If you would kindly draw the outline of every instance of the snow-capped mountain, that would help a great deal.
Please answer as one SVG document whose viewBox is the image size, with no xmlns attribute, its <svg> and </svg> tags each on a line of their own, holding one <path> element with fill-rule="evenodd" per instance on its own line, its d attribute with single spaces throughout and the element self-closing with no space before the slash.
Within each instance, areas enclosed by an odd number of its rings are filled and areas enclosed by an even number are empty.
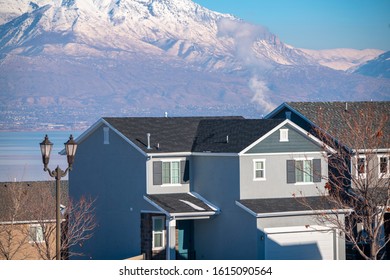
<svg viewBox="0 0 390 280">
<path fill-rule="evenodd" d="M 383 78 L 390 78 L 390 51 L 389 51 L 382 54 L 376 58 L 369 61 L 353 69 L 353 73 L 356 73 L 368 76 Z"/>
<path fill-rule="evenodd" d="M 215 113 L 222 114 L 236 113 L 251 116 L 266 113 L 281 102 L 287 100 L 350 99 L 351 91 L 356 99 L 387 99 L 390 82 L 334 70 L 321 65 L 321 59 L 312 53 L 286 45 L 264 27 L 247 23 L 233 16 L 211 11 L 189 0 L 0 0 L 0 86 L 2 107 L 0 121 L 9 120 L 8 108 L 43 108 L 67 115 L 70 107 L 79 109 L 71 115 L 88 113 L 94 119 L 104 114 L 157 114 L 162 110 L 173 111 L 177 114 Z"/>
<path fill-rule="evenodd" d="M 366 49 L 362 50 L 350 49 L 335 49 L 319 50 L 315 50 L 301 49 L 302 51 L 310 56 L 320 64 L 327 67 L 337 70 L 348 70 L 352 68 L 356 67 L 368 61 L 376 58 L 385 51 L 374 49 Z"/>
</svg>

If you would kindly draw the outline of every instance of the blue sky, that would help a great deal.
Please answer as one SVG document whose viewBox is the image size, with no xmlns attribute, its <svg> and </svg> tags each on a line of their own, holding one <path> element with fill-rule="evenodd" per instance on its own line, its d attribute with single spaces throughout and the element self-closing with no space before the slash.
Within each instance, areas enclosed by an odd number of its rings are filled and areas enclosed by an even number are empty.
<svg viewBox="0 0 390 280">
<path fill-rule="evenodd" d="M 371 48 L 381 49 L 386 51 L 390 51 L 390 0 L 266 0 L 192 0 L 195 2 L 211 10 L 219 12 L 232 14 L 249 22 L 262 25 L 278 36 L 282 41 L 295 47 L 313 49 L 350 48 L 360 49 Z"/>
</svg>

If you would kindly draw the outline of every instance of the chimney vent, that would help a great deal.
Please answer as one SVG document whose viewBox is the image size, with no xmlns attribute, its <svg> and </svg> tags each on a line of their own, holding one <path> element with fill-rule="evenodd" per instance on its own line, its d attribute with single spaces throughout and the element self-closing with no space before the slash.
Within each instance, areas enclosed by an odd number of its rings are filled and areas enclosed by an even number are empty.
<svg viewBox="0 0 390 280">
<path fill-rule="evenodd" d="M 226 138 L 226 143 L 229 143 L 229 135 L 227 135 Z"/>
<path fill-rule="evenodd" d="M 345 111 L 348 111 L 348 103 L 346 101 L 345 106 Z"/>
<path fill-rule="evenodd" d="M 151 134 L 149 133 L 147 133 L 147 149 L 151 149 L 150 142 L 150 138 Z"/>
<path fill-rule="evenodd" d="M 168 112 L 164 112 L 166 113 L 164 115 L 166 119 L 168 116 Z"/>
</svg>

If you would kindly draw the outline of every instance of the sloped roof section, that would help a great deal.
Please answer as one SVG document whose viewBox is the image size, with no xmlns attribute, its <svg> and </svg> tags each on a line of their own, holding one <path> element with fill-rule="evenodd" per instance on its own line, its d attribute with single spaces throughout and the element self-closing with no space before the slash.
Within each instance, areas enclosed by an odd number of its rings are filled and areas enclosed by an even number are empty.
<svg viewBox="0 0 390 280">
<path fill-rule="evenodd" d="M 390 101 L 367 101 L 365 102 L 288 102 L 285 104 L 301 115 L 314 125 L 326 129 L 326 132 L 338 140 L 343 140 L 345 144 L 352 148 L 355 148 L 353 143 L 348 142 L 348 138 L 342 135 L 346 131 L 355 129 L 353 126 L 360 123 L 359 122 L 363 117 L 371 119 L 373 124 L 378 126 L 381 134 L 385 136 L 382 143 L 383 147 L 378 148 L 386 148 L 390 147 Z M 361 125 L 367 125 L 367 121 L 362 121 Z"/>
<path fill-rule="evenodd" d="M 263 136 L 282 122 L 285 121 L 280 119 L 271 119 L 267 120 L 263 119 L 231 119 L 229 120 L 202 120 L 199 125 L 192 150 L 194 152 L 204 152 L 227 153 L 238 153 Z"/>
<path fill-rule="evenodd" d="M 102 118 L 119 131 L 142 150 L 146 153 L 161 153 L 184 152 L 190 152 L 196 135 L 199 123 L 203 120 L 212 120 L 243 119 L 243 117 L 235 116 L 231 116 L 227 117 L 169 117 L 165 118 L 151 117 L 109 118 Z M 147 149 L 147 134 L 150 133 L 150 149 Z"/>
<path fill-rule="evenodd" d="M 253 199 L 246 199 L 238 201 L 238 203 L 245 207 L 249 211 L 253 214 L 258 216 L 262 215 L 266 216 L 267 215 L 288 215 L 288 213 L 295 214 L 298 212 L 308 212 L 318 211 L 318 212 L 330 210 L 338 210 L 336 205 L 333 204 L 323 197 L 319 196 L 312 196 L 314 197 L 296 198 L 292 197 L 284 198 Z"/>
<path fill-rule="evenodd" d="M 234 116 L 232 117 L 186 117 L 164 118 L 105 118 L 103 119 L 115 128 L 139 148 L 146 153 L 164 153 L 189 152 L 238 153 L 285 120 L 279 119 L 246 119 Z M 148 149 L 147 134 L 150 133 L 150 149 Z"/>
<path fill-rule="evenodd" d="M 167 214 L 171 216 L 189 216 L 187 217 L 196 216 L 209 216 L 213 215 L 218 214 L 219 210 L 208 202 L 202 197 L 198 195 L 194 195 L 193 193 L 172 193 L 170 194 L 164 194 L 146 195 L 145 198 L 154 205 Z"/>
</svg>

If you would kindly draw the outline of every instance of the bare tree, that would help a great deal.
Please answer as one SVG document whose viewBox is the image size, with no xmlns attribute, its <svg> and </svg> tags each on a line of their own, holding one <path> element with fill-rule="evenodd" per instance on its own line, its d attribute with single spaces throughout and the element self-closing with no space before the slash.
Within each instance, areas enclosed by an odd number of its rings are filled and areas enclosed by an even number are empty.
<svg viewBox="0 0 390 280">
<path fill-rule="evenodd" d="M 342 222 L 338 217 L 338 211 L 327 214 L 319 215 L 318 218 L 321 223 L 335 227 L 344 234 L 348 242 L 352 244 L 354 249 L 365 259 L 375 259 L 382 258 L 384 249 L 390 238 L 384 234 L 384 224 L 390 222 L 385 220 L 386 212 L 390 211 L 390 170 L 389 121 L 389 112 L 380 112 L 373 106 L 358 108 L 350 111 L 347 107 L 343 110 L 331 112 L 319 110 L 313 133 L 327 145 L 334 149 L 332 153 L 324 153 L 329 169 L 328 174 L 322 174 L 328 181 L 324 190 L 320 190 L 325 200 L 333 205 L 335 210 L 349 208 L 353 210 Z M 329 120 L 335 117 L 328 118 L 333 113 L 341 117 L 334 123 Z"/>
<path fill-rule="evenodd" d="M 55 211 L 55 191 L 53 185 L 49 182 L 35 182 L 30 184 L 22 183 L 17 183 L 20 185 L 13 185 L 9 197 L 13 202 L 14 208 L 2 209 L 2 212 L 8 213 L 17 212 L 19 221 L 25 223 L 25 225 L 17 228 L 3 227 L 6 231 L 3 235 L 8 238 L 0 238 L 0 251 L 3 246 L 4 255 L 11 257 L 10 253 L 8 248 L 12 248 L 14 257 L 16 253 L 31 252 L 32 248 L 35 255 L 41 259 L 50 260 L 56 258 L 55 243 L 56 234 Z M 64 204 L 62 213 L 63 219 L 61 223 L 62 230 L 61 251 L 62 259 L 67 259 L 73 255 L 80 255 L 71 249 L 71 247 L 78 246 L 90 238 L 96 226 L 96 222 L 94 212 L 94 200 L 88 198 L 82 198 L 78 201 L 74 202 L 67 198 L 67 192 L 62 188 L 62 203 Z M 19 213 L 24 208 L 23 220 Z M 31 231 L 33 225 L 39 231 Z M 7 217 L 6 220 L 12 220 L 12 217 Z M 19 238 L 12 238 L 16 234 Z M 7 244 L 8 239 L 12 246 Z"/>
<path fill-rule="evenodd" d="M 27 192 L 16 185 L 19 183 L 9 183 L 7 184 L 3 184 L 0 188 L 1 195 L 0 196 L 0 258 L 8 260 L 17 259 L 28 259 L 30 255 L 28 250 L 25 250 L 28 243 L 29 237 L 24 234 L 24 226 L 19 222 L 26 217 L 26 209 L 25 207 L 27 199 Z"/>
</svg>

